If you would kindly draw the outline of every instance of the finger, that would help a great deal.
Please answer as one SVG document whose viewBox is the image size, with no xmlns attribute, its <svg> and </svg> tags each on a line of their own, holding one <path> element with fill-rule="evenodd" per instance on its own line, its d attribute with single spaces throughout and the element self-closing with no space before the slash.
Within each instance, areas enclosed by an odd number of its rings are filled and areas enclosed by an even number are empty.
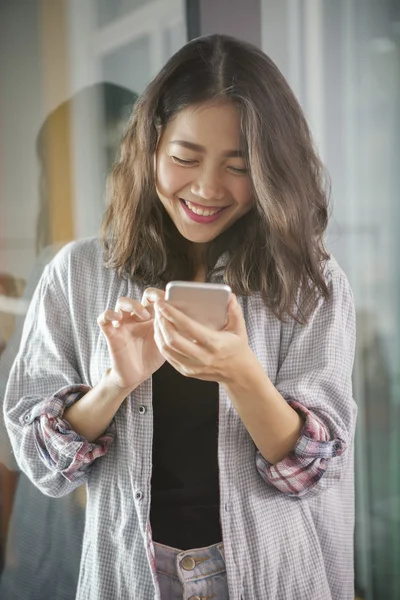
<svg viewBox="0 0 400 600">
<path fill-rule="evenodd" d="M 108 309 L 98 316 L 97 322 L 101 329 L 103 330 L 107 329 L 111 327 L 119 327 L 122 317 L 121 313 L 115 311 Z"/>
<path fill-rule="evenodd" d="M 210 348 L 214 347 L 216 340 L 215 341 L 216 332 L 192 319 L 169 303 L 164 301 L 158 300 L 155 305 L 157 310 L 169 321 L 174 324 L 176 328 L 182 335 L 190 340 L 196 340 L 196 343 L 206 348 Z"/>
<path fill-rule="evenodd" d="M 232 293 L 230 297 L 227 309 L 227 321 L 224 330 L 229 331 L 235 333 L 239 335 L 247 335 L 246 325 L 241 307 L 238 302 L 236 295 Z"/>
<path fill-rule="evenodd" d="M 126 313 L 137 320 L 141 321 L 145 321 L 151 319 L 151 315 L 147 309 L 139 302 L 130 298 L 122 297 L 117 300 L 115 311 L 119 312 Z"/>
<path fill-rule="evenodd" d="M 149 303 L 153 304 L 156 300 L 160 299 L 164 299 L 165 293 L 164 291 L 157 288 L 146 288 L 143 294 L 142 299 L 142 304 L 147 303 Z"/>
<path fill-rule="evenodd" d="M 186 377 L 193 378 L 199 378 L 196 369 L 182 364 L 182 362 L 176 359 L 172 356 L 168 356 L 168 358 L 166 358 L 167 362 L 177 371 L 181 374 Z"/>
<path fill-rule="evenodd" d="M 189 358 L 196 359 L 196 355 L 198 354 L 199 350 L 197 343 L 182 336 L 177 330 L 175 326 L 158 312 L 157 311 L 155 319 L 155 326 L 159 330 L 161 342 L 165 351 L 171 351 L 183 358 Z"/>
<path fill-rule="evenodd" d="M 167 358 L 166 354 L 167 350 L 167 347 L 160 328 L 159 320 L 155 319 L 154 322 L 154 340 L 156 344 L 159 351 L 164 358 Z"/>
<path fill-rule="evenodd" d="M 148 309 L 149 313 L 154 317 L 154 304 L 156 300 L 160 300 L 164 299 L 165 292 L 156 288 L 147 288 L 144 292 L 141 300 L 141 304 Z"/>
<path fill-rule="evenodd" d="M 196 363 L 188 357 L 181 354 L 168 346 L 161 329 L 160 322 L 157 318 L 154 322 L 154 338 L 159 351 L 162 355 L 177 371 L 186 376 L 195 376 L 196 370 L 195 365 Z"/>
</svg>

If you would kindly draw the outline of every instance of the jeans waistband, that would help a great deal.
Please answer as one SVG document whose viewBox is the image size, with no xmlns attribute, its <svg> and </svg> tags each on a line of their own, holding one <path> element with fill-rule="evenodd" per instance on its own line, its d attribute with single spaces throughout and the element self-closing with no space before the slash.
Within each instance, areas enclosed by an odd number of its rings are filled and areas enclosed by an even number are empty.
<svg viewBox="0 0 400 600">
<path fill-rule="evenodd" d="M 188 581 L 208 576 L 225 571 L 225 559 L 223 546 L 222 542 L 206 547 L 186 550 L 182 550 L 154 542 L 156 564 L 157 570 L 175 578 L 179 575 L 181 579 Z"/>
</svg>

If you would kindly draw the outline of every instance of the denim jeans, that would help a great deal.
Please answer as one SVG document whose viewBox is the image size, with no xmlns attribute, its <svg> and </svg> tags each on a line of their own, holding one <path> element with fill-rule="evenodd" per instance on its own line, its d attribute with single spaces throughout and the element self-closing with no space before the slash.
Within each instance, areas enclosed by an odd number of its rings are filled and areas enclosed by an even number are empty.
<svg viewBox="0 0 400 600">
<path fill-rule="evenodd" d="M 190 549 L 185 551 L 154 542 L 157 576 L 159 582 L 162 600 L 229 600 L 226 573 L 223 542 L 203 548 Z"/>
</svg>

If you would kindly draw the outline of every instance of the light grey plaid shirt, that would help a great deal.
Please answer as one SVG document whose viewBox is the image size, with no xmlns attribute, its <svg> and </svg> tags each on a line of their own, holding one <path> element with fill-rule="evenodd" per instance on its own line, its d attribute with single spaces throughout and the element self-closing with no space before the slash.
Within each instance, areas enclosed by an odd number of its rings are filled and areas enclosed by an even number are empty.
<svg viewBox="0 0 400 600">
<path fill-rule="evenodd" d="M 261 456 L 222 387 L 219 396 L 219 425 L 218 458 L 220 478 L 221 518 L 230 600 L 353 600 L 353 529 L 354 525 L 353 448 L 356 408 L 352 395 L 351 382 L 355 337 L 354 306 L 348 281 L 333 258 L 324 272 L 332 296 L 329 302 L 321 299 L 307 326 L 280 322 L 265 306 L 259 295 L 238 299 L 244 312 L 250 347 L 285 400 L 303 406 L 322 432 L 321 441 L 307 440 L 312 427 L 304 428 L 295 454 L 285 461 L 275 471 Z M 108 433 L 104 436 L 106 452 L 78 437 L 68 436 L 61 412 L 51 415 L 60 435 L 51 435 L 42 423 L 44 405 L 56 407 L 79 397 L 78 391 L 95 385 L 109 366 L 107 345 L 95 319 L 123 295 L 140 300 L 144 286 L 119 278 L 115 271 L 103 268 L 103 250 L 98 240 L 87 240 L 67 245 L 45 270 L 28 311 L 19 352 L 10 376 L 5 401 L 5 418 L 17 463 L 41 491 L 52 496 L 63 496 L 85 481 L 88 493 L 87 513 L 78 592 L 78 600 L 159 600 L 149 517 L 152 462 L 153 420 L 151 378 L 134 391 L 118 411 Z M 293 495 L 289 481 L 302 480 L 302 461 L 314 465 L 319 476 Z M 274 485 L 274 474 L 286 482 L 286 486 Z M 68 387 L 71 395 L 54 394 Z"/>
</svg>

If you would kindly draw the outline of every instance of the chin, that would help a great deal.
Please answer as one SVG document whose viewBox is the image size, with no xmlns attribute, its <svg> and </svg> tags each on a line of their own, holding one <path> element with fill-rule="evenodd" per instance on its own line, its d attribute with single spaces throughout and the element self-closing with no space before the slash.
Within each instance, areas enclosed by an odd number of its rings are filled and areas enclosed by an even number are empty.
<svg viewBox="0 0 400 600">
<path fill-rule="evenodd" d="M 184 237 L 190 242 L 196 244 L 206 244 L 212 242 L 217 238 L 219 234 L 215 236 L 202 238 L 198 237 L 184 235 L 183 237 Z"/>
<path fill-rule="evenodd" d="M 212 242 L 218 238 L 221 234 L 230 227 L 224 227 L 215 232 L 206 234 L 206 233 L 200 234 L 202 233 L 196 232 L 197 233 L 187 231 L 187 229 L 179 228 L 179 232 L 184 238 L 193 243 L 202 244 L 206 244 Z"/>
</svg>

